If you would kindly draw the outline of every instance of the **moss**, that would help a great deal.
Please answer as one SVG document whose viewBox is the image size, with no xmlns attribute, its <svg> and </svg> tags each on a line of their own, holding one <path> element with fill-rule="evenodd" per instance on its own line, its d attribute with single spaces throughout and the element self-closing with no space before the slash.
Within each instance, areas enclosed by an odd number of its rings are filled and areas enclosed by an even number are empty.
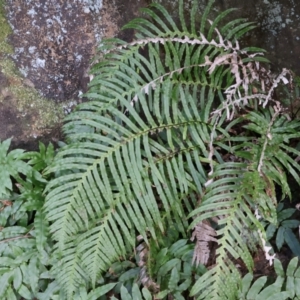
<svg viewBox="0 0 300 300">
<path fill-rule="evenodd" d="M 14 85 L 8 88 L 8 90 L 16 99 L 16 107 L 19 112 L 23 115 L 34 115 L 33 120 L 37 128 L 40 129 L 51 127 L 58 123 L 62 120 L 64 116 L 63 109 L 61 104 L 59 105 L 54 102 L 41 97 L 34 89 L 29 87 L 25 87 L 21 85 Z"/>
<path fill-rule="evenodd" d="M 11 77 L 17 77 L 20 79 L 21 79 L 20 75 L 14 63 L 11 59 L 7 57 L 7 53 L 2 53 L 2 58 L 0 58 L 0 62 L 1 72 L 3 72 L 4 73 L 6 77 L 10 78 Z"/>
<path fill-rule="evenodd" d="M 5 14 L 5 2 L 4 0 L 0 0 L 0 52 L 1 54 L 6 53 L 13 53 L 13 48 L 7 43 L 7 39 L 9 35 L 10 33 L 11 35 L 12 31 L 6 19 Z"/>
</svg>

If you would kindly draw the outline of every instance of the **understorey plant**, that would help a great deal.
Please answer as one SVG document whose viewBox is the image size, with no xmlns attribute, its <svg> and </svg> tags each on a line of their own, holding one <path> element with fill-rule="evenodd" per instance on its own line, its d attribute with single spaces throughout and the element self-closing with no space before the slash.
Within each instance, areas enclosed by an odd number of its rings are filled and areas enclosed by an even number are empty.
<svg viewBox="0 0 300 300">
<path fill-rule="evenodd" d="M 16 149 L 9 151 L 11 139 L 0 142 L 0 178 L 1 182 L 0 191 L 0 299 L 7 299 L 45 299 L 41 296 L 47 289 L 52 287 L 51 294 L 59 289 L 49 271 L 52 265 L 51 252 L 52 245 L 49 235 L 49 225 L 44 213 L 43 208 L 45 198 L 43 192 L 47 183 L 50 178 L 42 174 L 46 166 L 50 164 L 54 156 L 54 149 L 52 144 L 47 147 L 40 143 L 39 152 L 26 152 L 21 149 Z"/>
<path fill-rule="evenodd" d="M 51 279 L 44 291 L 34 296 L 41 299 L 268 299 L 278 293 L 282 300 L 300 296 L 297 286 L 300 277 L 296 259 L 291 261 L 285 274 L 268 243 L 265 229 L 266 223 L 278 225 L 278 198 L 275 190 L 280 188 L 282 197 L 292 197 L 287 178 L 291 176 L 299 183 L 299 152 L 295 144 L 300 136 L 300 122 L 289 114 L 284 101 L 275 97 L 275 89 L 293 91 L 293 74 L 285 68 L 278 74 L 270 73 L 262 48 L 240 46 L 239 40 L 254 27 L 254 23 L 241 19 L 226 21 L 232 9 L 221 12 L 213 21 L 208 17 L 214 1 L 209 1 L 206 10 L 200 14 L 197 0 L 193 1 L 186 12 L 182 0 L 178 4 L 178 15 L 173 18 L 164 7 L 156 3 L 142 10 L 145 17 L 133 20 L 124 29 L 135 29 L 136 37 L 131 43 L 112 38 L 101 42 L 91 70 L 92 79 L 87 95 L 88 101 L 79 105 L 65 120 L 64 131 L 67 144 L 60 149 L 42 173 L 48 181 L 42 195 L 45 199 L 41 212 L 45 217 L 51 239 L 51 264 L 44 275 Z M 253 280 L 253 254 L 258 247 L 262 248 L 267 262 L 274 264 L 278 276 L 275 282 L 268 286 L 265 279 Z M 241 261 L 249 274 L 242 278 L 237 261 Z M 42 249 L 47 249 L 45 241 Z"/>
<path fill-rule="evenodd" d="M 277 224 L 268 224 L 266 230 L 266 234 L 268 241 L 274 238 L 276 246 L 279 252 L 285 242 L 294 255 L 300 256 L 300 245 L 299 240 L 293 231 L 293 229 L 299 230 L 300 220 L 296 219 L 290 219 L 295 213 L 296 209 L 292 208 L 283 209 L 285 204 L 279 203 L 277 207 Z"/>
</svg>

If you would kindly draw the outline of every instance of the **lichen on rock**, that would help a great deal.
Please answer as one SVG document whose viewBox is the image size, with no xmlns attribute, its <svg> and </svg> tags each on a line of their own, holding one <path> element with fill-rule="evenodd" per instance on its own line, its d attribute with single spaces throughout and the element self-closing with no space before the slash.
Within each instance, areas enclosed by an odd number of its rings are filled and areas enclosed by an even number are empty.
<svg viewBox="0 0 300 300">
<path fill-rule="evenodd" d="M 102 0 L 83 0 L 79 1 L 65 0 L 29 0 L 25 1 L 21 0 L 7 0 L 7 11 L 8 19 L 13 30 L 10 40 L 15 50 L 13 58 L 21 73 L 33 83 L 35 87 L 44 97 L 59 101 L 77 98 L 79 90 L 85 91 L 87 86 L 88 81 L 87 71 L 96 46 L 101 38 L 101 23 L 100 12 L 102 5 Z"/>
</svg>

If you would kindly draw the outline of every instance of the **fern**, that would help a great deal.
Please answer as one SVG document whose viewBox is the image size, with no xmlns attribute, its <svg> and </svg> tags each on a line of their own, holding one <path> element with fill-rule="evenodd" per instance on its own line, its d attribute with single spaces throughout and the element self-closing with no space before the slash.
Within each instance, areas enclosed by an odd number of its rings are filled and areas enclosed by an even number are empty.
<svg viewBox="0 0 300 300">
<path fill-rule="evenodd" d="M 45 174 L 56 174 L 46 187 L 46 202 L 44 208 L 54 243 L 56 264 L 52 270 L 60 284 L 62 298 L 73 299 L 88 289 L 97 287 L 103 280 L 103 275 L 116 261 L 125 259 L 137 246 L 137 237 L 141 236 L 145 243 L 161 245 L 168 228 L 175 228 L 183 238 L 190 237 L 190 230 L 208 219 L 219 217 L 216 234 L 219 246 L 217 250 L 217 265 L 198 279 L 191 292 L 198 299 L 235 299 L 238 291 L 240 275 L 234 264 L 234 259 L 241 257 L 250 271 L 253 265 L 250 247 L 240 238 L 244 229 L 258 231 L 263 245 L 266 239 L 263 227 L 258 219 L 262 216 L 271 222 L 276 222 L 276 200 L 274 184 L 280 184 L 285 194 L 290 194 L 285 175 L 286 170 L 297 179 L 300 168 L 293 158 L 300 152 L 289 146 L 289 141 L 299 136 L 299 122 L 290 121 L 284 115 L 281 104 L 272 98 L 276 85 L 289 83 L 289 73 L 286 69 L 275 79 L 260 67 L 260 61 L 265 61 L 260 50 L 251 48 L 241 49 L 237 39 L 253 28 L 253 24 L 241 19 L 225 24 L 220 32 L 217 27 L 231 10 L 221 13 L 213 22 L 206 19 L 213 1 L 209 2 L 199 25 L 196 21 L 197 1 L 193 2 L 189 25 L 183 16 L 183 1 L 179 2 L 180 25 L 176 24 L 167 11 L 160 4 L 153 4 L 143 12 L 150 18 L 134 20 L 125 27 L 137 30 L 137 40 L 127 43 L 116 39 L 104 41 L 99 48 L 98 59 L 92 69 L 94 78 L 87 96 L 91 101 L 79 105 L 76 111 L 67 117 L 64 129 L 68 142 L 59 152 Z M 173 269 L 167 292 L 162 297 L 173 291 L 178 299 L 183 299 L 178 287 L 178 269 Z M 129 300 L 128 291 L 122 289 L 121 293 Z M 252 87 L 257 87 L 258 93 L 252 94 Z M 232 161 L 226 161 L 226 156 L 232 156 Z M 245 131 L 239 137 L 240 127 Z"/>
<path fill-rule="evenodd" d="M 241 237 L 244 230 L 254 228 L 263 232 L 262 224 L 258 222 L 254 209 L 259 209 L 259 215 L 261 215 L 272 223 L 277 224 L 276 208 L 277 204 L 274 182 L 281 186 L 284 192 L 289 195 L 288 185 L 284 176 L 284 168 L 289 169 L 290 174 L 294 174 L 298 180 L 299 165 L 293 163 L 293 159 L 287 155 L 286 151 L 293 151 L 284 143 L 293 137 L 298 136 L 298 122 L 290 122 L 283 117 L 279 117 L 275 122 L 276 113 L 272 119 L 270 110 L 265 110 L 263 114 L 251 112 L 247 118 L 252 121 L 243 127 L 252 130 L 258 135 L 254 143 L 252 135 L 251 141 L 239 138 L 243 146 L 236 144 L 235 155 L 249 162 L 224 162 L 215 168 L 212 178 L 213 182 L 209 184 L 201 206 L 193 211 L 192 215 L 201 214 L 195 220 L 192 225 L 208 218 L 222 216 L 218 223 L 221 227 L 217 234 L 220 238 L 218 242 L 220 246 L 217 250 L 217 266 L 211 270 L 204 276 L 200 278 L 193 289 L 192 294 L 205 290 L 198 299 L 234 299 L 238 286 L 238 280 L 239 274 L 229 258 L 228 252 L 233 260 L 241 257 L 250 272 L 253 266 L 252 257 L 247 245 Z M 266 257 L 273 261 L 267 252 Z M 265 233 L 262 239 L 266 240 Z M 230 289 L 225 287 L 231 285 Z M 231 278 L 226 280 L 226 276 Z M 226 294 L 229 290 L 231 294 Z"/>
</svg>

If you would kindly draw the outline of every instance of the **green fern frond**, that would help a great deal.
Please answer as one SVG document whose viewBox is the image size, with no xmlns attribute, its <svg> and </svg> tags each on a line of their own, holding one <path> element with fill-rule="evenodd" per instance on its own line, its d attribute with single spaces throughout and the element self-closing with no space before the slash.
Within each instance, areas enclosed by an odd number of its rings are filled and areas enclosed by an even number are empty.
<svg viewBox="0 0 300 300">
<path fill-rule="evenodd" d="M 50 231 L 56 243 L 55 255 L 60 263 L 54 269 L 63 290 L 69 299 L 88 281 L 95 288 L 103 273 L 115 262 L 124 258 L 135 249 L 136 242 L 135 237 L 141 235 L 147 244 L 150 238 L 159 244 L 161 236 L 165 234 L 167 227 L 175 228 L 186 238 L 189 225 L 188 214 L 194 215 L 202 211 L 196 209 L 198 195 L 204 195 L 207 179 L 207 169 L 215 164 L 212 158 L 214 145 L 221 136 L 229 138 L 229 134 L 222 127 L 226 121 L 226 94 L 228 86 L 236 81 L 240 73 L 251 74 L 251 63 L 244 65 L 243 58 L 255 59 L 256 55 L 241 51 L 237 40 L 234 45 L 222 36 L 236 36 L 252 26 L 247 23 L 236 31 L 230 27 L 222 35 L 215 27 L 227 14 L 223 14 L 206 28 L 207 13 L 214 1 L 210 1 L 200 24 L 195 22 L 196 0 L 193 5 L 191 26 L 184 21 L 182 8 L 179 9 L 180 29 L 162 6 L 155 4 L 145 11 L 154 21 L 138 19 L 127 26 L 136 29 L 138 40 L 128 43 L 115 40 L 104 41 L 101 47 L 100 61 L 93 66 L 94 77 L 87 97 L 94 100 L 80 105 L 75 112 L 67 117 L 64 131 L 70 144 L 61 149 L 46 174 L 53 173 L 57 176 L 47 185 L 45 211 L 48 220 L 51 224 Z M 226 171 L 230 176 L 216 181 L 216 190 L 209 191 L 206 209 L 216 208 L 215 215 L 221 210 L 222 214 L 230 216 L 219 233 L 225 237 L 220 248 L 220 257 L 225 257 L 226 251 L 230 250 L 233 257 L 243 256 L 250 270 L 251 264 L 249 252 L 237 237 L 243 225 L 242 220 L 243 213 L 253 214 L 246 204 L 249 200 L 244 198 L 245 186 L 242 171 L 247 165 L 226 164 L 223 171 L 221 166 L 214 176 L 220 177 Z M 233 97 L 238 97 L 242 89 L 248 92 L 249 86 L 238 83 L 229 94 Z M 219 191 L 226 193 L 226 210 L 218 203 Z M 238 274 L 229 260 L 219 268 Z M 232 67 L 236 59 L 243 72 Z M 252 226 L 257 220 L 253 216 L 247 225 Z M 215 213 L 207 211 L 202 217 L 210 217 Z M 222 180 L 231 188 L 227 193 Z M 222 113 L 211 114 L 217 107 Z M 197 25 L 202 29 L 196 37 Z M 146 57 L 141 54 L 142 47 L 147 53 Z M 233 250 L 235 243 L 239 244 L 237 250 Z M 235 184 L 241 180 L 242 188 Z M 234 103 L 230 109 L 237 108 Z"/>
<path fill-rule="evenodd" d="M 219 217 L 218 224 L 219 229 L 215 232 L 218 237 L 219 248 L 217 250 L 216 266 L 205 275 L 199 278 L 192 290 L 191 295 L 199 295 L 197 299 L 233 299 L 238 287 L 238 282 L 239 272 L 232 261 L 241 258 L 249 270 L 252 270 L 253 265 L 252 256 L 249 247 L 242 238 L 243 232 L 245 230 L 256 228 L 263 231 L 262 226 L 256 218 L 252 209 L 254 205 L 253 200 L 264 195 L 263 184 L 256 184 L 256 182 L 262 181 L 258 172 L 251 171 L 247 165 L 243 163 L 223 163 L 215 168 L 213 178 L 214 182 L 210 183 L 207 188 L 206 193 L 201 201 L 201 206 L 193 211 L 189 216 L 197 216 L 190 226 L 192 227 L 204 220 L 215 217 Z M 230 295 L 225 294 L 230 291 Z M 230 285 L 230 290 L 227 285 Z"/>
<path fill-rule="evenodd" d="M 285 174 L 287 172 L 293 176 L 298 183 L 300 180 L 298 173 L 300 170 L 300 166 L 295 162 L 295 158 L 300 155 L 299 151 L 287 145 L 293 140 L 300 137 L 299 130 L 299 122 L 289 121 L 285 115 L 278 115 L 274 120 L 274 114 L 271 109 L 263 111 L 263 113 L 255 112 L 251 112 L 246 118 L 252 122 L 243 127 L 261 135 L 257 138 L 257 142 L 250 147 L 252 153 L 256 155 L 257 160 L 259 156 L 259 161 L 264 161 L 261 171 L 273 181 L 282 187 L 283 195 L 287 195 L 290 196 L 290 192 Z"/>
<path fill-rule="evenodd" d="M 205 147 L 203 140 L 205 133 L 200 129 L 205 125 L 200 121 L 183 121 L 177 123 L 162 125 L 150 128 L 141 133 L 133 134 L 126 139 L 124 134 L 120 142 L 114 141 L 111 146 L 97 145 L 99 149 L 108 150 L 102 152 L 89 148 L 92 143 L 81 143 L 81 148 L 70 147 L 60 152 L 56 164 L 51 168 L 52 172 L 63 172 L 71 169 L 85 172 L 85 177 L 78 176 L 79 182 L 75 181 L 78 174 L 69 174 L 61 176 L 50 183 L 48 189 L 60 185 L 48 194 L 50 201 L 46 205 L 49 220 L 54 221 L 51 230 L 60 243 L 60 248 L 63 252 L 67 251 L 65 244 L 71 236 L 89 228 L 93 228 L 82 236 L 83 245 L 78 239 L 78 246 L 83 256 L 83 260 L 89 260 L 85 264 L 87 268 L 91 267 L 96 270 L 91 273 L 94 283 L 99 272 L 107 267 L 120 256 L 124 256 L 125 243 L 123 237 L 134 247 L 135 240 L 130 240 L 130 233 L 133 227 L 147 240 L 147 231 L 155 238 L 156 225 L 162 232 L 166 225 L 163 224 L 159 210 L 156 196 L 153 192 L 153 183 L 166 213 L 167 219 L 175 218 L 181 231 L 185 232 L 183 224 L 183 200 L 191 191 L 197 189 L 191 180 L 194 178 L 199 187 L 205 181 L 203 168 L 198 169 L 191 163 L 186 165 L 185 160 L 192 161 L 189 154 L 192 150 L 195 157 L 200 156 Z M 178 139 L 175 147 L 171 134 L 182 134 L 179 125 L 191 135 L 189 142 L 184 143 Z M 150 138 L 151 131 L 159 131 L 166 134 L 160 138 L 169 144 L 169 150 Z M 72 158 L 68 157 L 74 150 L 88 157 L 99 157 L 98 159 L 77 157 Z M 174 194 L 174 188 L 179 189 L 181 195 Z M 92 133 L 91 138 L 96 139 L 97 135 Z M 188 113 L 190 109 L 186 108 L 184 112 Z M 141 144 L 144 149 L 141 153 Z"/>
</svg>

